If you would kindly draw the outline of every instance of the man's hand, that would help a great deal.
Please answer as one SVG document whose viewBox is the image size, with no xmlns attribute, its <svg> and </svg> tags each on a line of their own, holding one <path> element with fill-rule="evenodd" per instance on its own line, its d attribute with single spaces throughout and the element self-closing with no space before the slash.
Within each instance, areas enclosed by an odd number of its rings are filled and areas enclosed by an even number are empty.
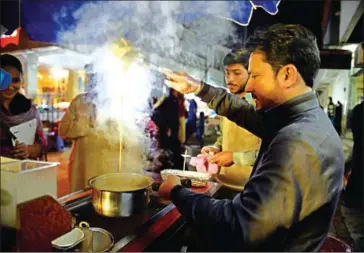
<svg viewBox="0 0 364 253">
<path fill-rule="evenodd" d="M 202 148 L 201 153 L 204 154 L 208 154 L 212 153 L 215 154 L 221 151 L 220 150 L 220 149 L 216 147 L 212 146 L 206 146 Z"/>
<path fill-rule="evenodd" d="M 167 80 L 165 80 L 166 85 L 175 90 L 180 92 L 184 94 L 193 93 L 197 92 L 199 89 L 201 85 L 201 81 L 199 81 L 193 78 L 187 74 L 183 72 L 174 72 L 167 70 L 163 69 L 161 72 L 164 74 Z"/>
<path fill-rule="evenodd" d="M 160 197 L 167 200 L 170 200 L 171 196 L 170 197 L 172 188 L 177 185 L 181 185 L 181 183 L 180 178 L 176 176 L 171 175 L 167 177 L 167 178 L 161 185 L 158 192 Z"/>
<path fill-rule="evenodd" d="M 228 167 L 234 164 L 233 159 L 233 152 L 229 151 L 224 151 L 216 154 L 209 158 L 208 161 L 210 163 L 214 163 L 221 167 L 221 166 L 226 167 Z"/>
<path fill-rule="evenodd" d="M 29 157 L 29 154 L 27 145 L 19 142 L 20 141 L 16 141 L 15 144 L 15 146 L 13 150 L 13 154 L 15 158 L 21 159 L 25 159 Z"/>
</svg>

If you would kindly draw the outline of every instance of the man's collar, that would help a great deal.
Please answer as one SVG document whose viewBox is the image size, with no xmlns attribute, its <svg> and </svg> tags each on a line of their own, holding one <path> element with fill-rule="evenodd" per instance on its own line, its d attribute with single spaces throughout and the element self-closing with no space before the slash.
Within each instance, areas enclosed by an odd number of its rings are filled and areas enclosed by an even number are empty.
<svg viewBox="0 0 364 253">
<path fill-rule="evenodd" d="M 315 91 L 311 91 L 304 94 L 298 96 L 282 104 L 264 111 L 262 114 L 264 121 L 269 125 L 268 128 L 274 127 L 272 130 L 277 130 L 287 125 L 291 121 L 293 117 L 302 113 L 319 107 L 319 103 Z"/>
</svg>

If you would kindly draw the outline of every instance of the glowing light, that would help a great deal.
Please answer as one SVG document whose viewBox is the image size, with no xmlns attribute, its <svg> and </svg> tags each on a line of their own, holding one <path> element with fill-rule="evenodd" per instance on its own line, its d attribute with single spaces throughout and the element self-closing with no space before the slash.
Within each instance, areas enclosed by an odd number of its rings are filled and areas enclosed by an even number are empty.
<svg viewBox="0 0 364 253">
<path fill-rule="evenodd" d="M 101 205 L 105 211 L 111 211 L 112 205 L 112 204 L 109 198 L 103 198 L 102 201 L 102 205 Z"/>
<path fill-rule="evenodd" d="M 342 46 L 343 51 L 344 50 L 348 50 L 352 52 L 355 52 L 358 46 L 358 44 L 350 44 Z"/>
<path fill-rule="evenodd" d="M 68 70 L 56 68 L 51 68 L 51 76 L 56 79 L 68 78 L 69 72 Z"/>
<path fill-rule="evenodd" d="M 145 168 L 143 159 L 138 154 L 145 154 L 149 149 L 150 141 L 144 133 L 147 121 L 147 117 L 142 114 L 149 111 L 148 99 L 150 95 L 153 79 L 148 69 L 143 67 L 138 61 L 123 62 L 121 57 L 113 52 L 112 47 L 106 46 L 99 48 L 93 53 L 92 58 L 93 68 L 96 74 L 97 79 L 93 90 L 97 95 L 93 101 L 96 105 L 97 125 L 100 129 L 105 129 L 104 134 L 108 142 L 120 142 L 120 154 L 119 159 L 115 156 L 115 163 L 118 159 L 119 171 L 130 168 L 135 172 L 140 171 Z M 112 127 L 112 131 L 108 131 L 109 127 Z"/>
<path fill-rule="evenodd" d="M 96 58 L 100 60 L 95 62 L 95 67 L 96 71 L 99 75 L 98 82 L 96 89 L 98 96 L 98 109 L 101 121 L 103 121 L 111 119 L 121 121 L 128 125 L 145 110 L 148 105 L 148 100 L 151 89 L 151 77 L 149 74 L 148 70 L 136 62 L 126 66 L 119 57 L 112 53 L 107 47 L 98 52 Z"/>
</svg>

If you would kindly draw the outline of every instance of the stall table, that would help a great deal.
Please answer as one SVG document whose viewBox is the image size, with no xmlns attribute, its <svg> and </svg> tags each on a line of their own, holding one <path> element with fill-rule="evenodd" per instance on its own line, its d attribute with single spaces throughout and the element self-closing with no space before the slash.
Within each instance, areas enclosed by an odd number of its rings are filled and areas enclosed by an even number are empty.
<svg viewBox="0 0 364 253">
<path fill-rule="evenodd" d="M 91 189 L 87 189 L 74 193 L 70 194 L 58 199 L 58 202 L 76 218 L 76 225 L 85 220 L 92 227 L 97 227 L 102 228 L 110 232 L 114 238 L 114 245 L 111 251 L 128 252 L 135 252 L 148 251 L 148 247 L 155 245 L 160 245 L 157 249 L 162 249 L 166 244 L 165 240 L 172 237 L 179 229 L 185 225 L 184 220 L 172 202 L 163 200 L 159 197 L 157 193 L 153 192 L 150 196 L 150 202 L 146 210 L 141 213 L 133 215 L 129 217 L 117 218 L 113 218 L 101 216 L 96 213 L 92 205 Z M 2 236 L 2 249 L 11 250 L 18 248 L 14 239 L 16 231 L 2 228 L 1 238 Z M 210 182 L 206 188 L 191 188 L 197 192 L 201 192 L 213 196 L 219 190 L 220 186 L 218 183 Z"/>
</svg>

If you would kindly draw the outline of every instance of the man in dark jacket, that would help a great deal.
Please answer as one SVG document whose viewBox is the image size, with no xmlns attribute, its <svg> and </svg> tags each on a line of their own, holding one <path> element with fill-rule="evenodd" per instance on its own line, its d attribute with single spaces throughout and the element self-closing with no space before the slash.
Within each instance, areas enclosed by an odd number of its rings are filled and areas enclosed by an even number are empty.
<svg viewBox="0 0 364 253">
<path fill-rule="evenodd" d="M 340 136 L 341 136 L 342 128 L 342 119 L 343 111 L 343 107 L 340 101 L 339 100 L 335 110 L 334 125 L 334 126 L 336 130 L 339 135 Z"/>
<path fill-rule="evenodd" d="M 364 112 L 364 102 L 362 102 L 355 106 L 352 112 L 352 115 L 350 119 L 351 127 L 353 135 L 354 147 L 353 145 L 352 166 L 352 171 L 348 181 L 348 184 L 345 191 L 345 201 L 347 206 L 360 208 L 364 211 L 364 203 L 363 199 L 364 189 L 364 179 L 363 175 L 364 167 L 364 160 L 363 156 L 364 150 Z"/>
<path fill-rule="evenodd" d="M 178 169 L 182 169 L 183 163 L 183 159 L 181 155 L 181 144 L 178 138 L 179 120 L 178 114 L 179 110 L 178 97 L 178 93 L 174 90 L 170 88 L 169 96 L 165 98 L 163 96 L 156 104 L 152 114 L 152 119 L 159 129 L 159 149 L 168 150 L 173 153 L 172 164 L 173 168 Z"/>
<path fill-rule="evenodd" d="M 327 109 L 327 113 L 330 120 L 331 120 L 332 124 L 334 124 L 335 116 L 335 104 L 333 102 L 332 97 L 329 97 L 329 101 Z"/>
<path fill-rule="evenodd" d="M 257 112 L 253 106 L 220 88 L 214 87 L 196 80 L 186 74 L 165 72 L 168 85 L 185 93 L 194 92 L 213 109 L 219 114 L 225 116 L 263 139 L 262 145 L 251 176 L 242 192 L 232 200 L 217 200 L 203 194 L 195 193 L 180 185 L 179 178 L 171 176 L 160 187 L 159 194 L 165 198 L 170 198 L 186 219 L 197 227 L 206 238 L 213 251 L 319 251 L 328 232 L 343 185 L 344 157 L 340 139 L 330 121 L 321 108 L 315 93 L 312 89 L 314 79 L 320 66 L 320 56 L 314 35 L 307 29 L 299 25 L 288 25 L 276 24 L 266 29 L 257 31 L 247 42 L 246 47 L 251 50 L 249 66 L 250 77 L 245 90 L 256 98 Z"/>
</svg>

